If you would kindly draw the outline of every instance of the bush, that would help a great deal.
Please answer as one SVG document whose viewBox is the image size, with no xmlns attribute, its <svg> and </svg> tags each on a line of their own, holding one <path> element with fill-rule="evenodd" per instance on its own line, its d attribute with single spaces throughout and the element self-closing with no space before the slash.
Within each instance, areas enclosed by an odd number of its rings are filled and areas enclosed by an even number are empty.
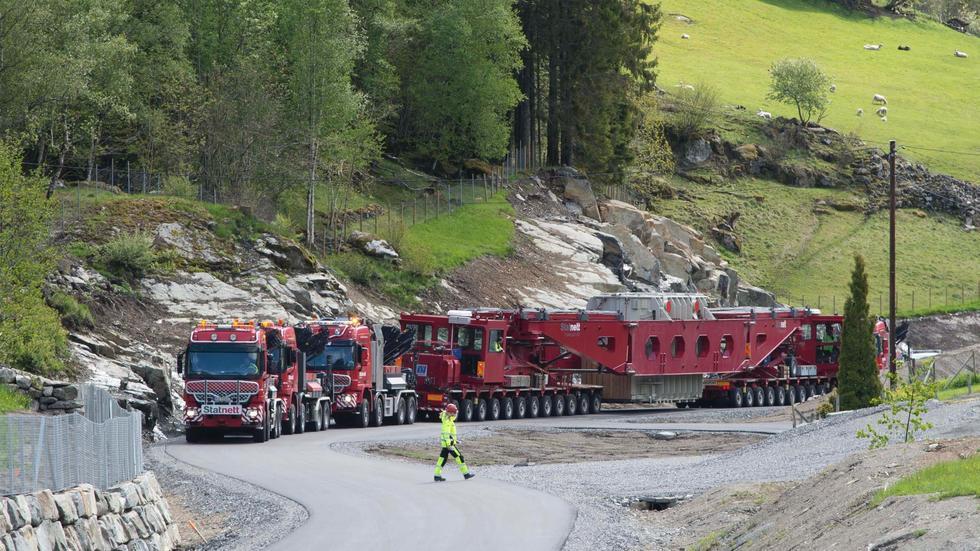
<svg viewBox="0 0 980 551">
<path fill-rule="evenodd" d="M 62 324 L 69 329 L 78 329 L 94 327 L 94 320 L 90 310 L 86 305 L 80 303 L 72 296 L 60 291 L 56 291 L 46 298 L 48 305 L 57 310 L 61 318 Z"/>
<path fill-rule="evenodd" d="M 167 176 L 164 182 L 162 190 L 164 194 L 191 200 L 198 198 L 198 188 L 184 176 Z"/>
<path fill-rule="evenodd" d="M 106 271 L 120 281 L 132 283 L 140 279 L 153 268 L 156 261 L 156 256 L 151 238 L 144 234 L 118 236 L 101 247 L 99 253 L 99 261 Z"/>
<path fill-rule="evenodd" d="M 297 229 L 291 218 L 286 214 L 280 212 L 276 214 L 275 219 L 274 219 L 269 225 L 273 232 L 279 235 L 291 238 L 295 238 L 297 234 Z"/>
<path fill-rule="evenodd" d="M 838 396 L 836 388 L 826 395 L 827 401 L 823 403 L 817 408 L 816 413 L 819 418 L 826 418 L 827 416 L 835 411 L 835 403 Z"/>
<path fill-rule="evenodd" d="M 358 253 L 341 253 L 331 258 L 330 264 L 337 269 L 354 282 L 361 285 L 369 285 L 374 281 L 380 278 L 376 263 L 371 259 Z"/>
<path fill-rule="evenodd" d="M 5 303 L 3 312 L 0 316 L 0 362 L 22 370 L 40 374 L 53 374 L 63 371 L 68 349 L 67 337 L 56 311 L 45 304 L 41 294 L 21 295 L 18 300 Z"/>
<path fill-rule="evenodd" d="M 700 83 L 691 90 L 683 88 L 677 94 L 676 110 L 670 120 L 671 125 L 679 136 L 686 138 L 691 138 L 700 136 L 710 127 L 710 122 L 719 109 L 719 103 L 717 89 L 709 84 Z"/>
</svg>

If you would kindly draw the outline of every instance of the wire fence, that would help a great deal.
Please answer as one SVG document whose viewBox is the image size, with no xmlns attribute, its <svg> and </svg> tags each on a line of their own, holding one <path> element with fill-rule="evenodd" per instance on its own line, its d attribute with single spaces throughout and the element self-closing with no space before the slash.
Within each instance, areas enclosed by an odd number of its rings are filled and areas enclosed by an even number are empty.
<svg viewBox="0 0 980 551">
<path fill-rule="evenodd" d="M 84 413 L 58 416 L 11 414 L 0 417 L 0 494 L 6 495 L 35 492 L 44 489 L 56 491 L 84 483 L 104 489 L 123 481 L 133 479 L 143 471 L 143 455 L 141 435 L 142 415 L 139 411 L 128 411 L 120 407 L 114 398 L 105 390 L 91 385 L 79 385 L 79 399 L 84 405 Z"/>
<path fill-rule="evenodd" d="M 922 314 L 980 308 L 980 279 L 974 284 L 952 284 L 931 288 L 918 288 L 896 293 L 896 312 L 901 316 L 911 316 Z M 814 308 L 831 313 L 843 313 L 846 296 L 812 294 L 796 296 L 776 290 L 777 299 L 793 306 Z M 872 290 L 867 294 L 870 313 L 880 316 L 886 316 L 889 312 L 889 294 L 887 290 Z"/>
</svg>

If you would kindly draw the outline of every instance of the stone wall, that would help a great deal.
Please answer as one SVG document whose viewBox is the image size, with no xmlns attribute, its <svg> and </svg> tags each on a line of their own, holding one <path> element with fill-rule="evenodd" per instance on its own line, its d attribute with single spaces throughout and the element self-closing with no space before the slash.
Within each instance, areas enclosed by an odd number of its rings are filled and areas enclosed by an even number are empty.
<svg viewBox="0 0 980 551">
<path fill-rule="evenodd" d="M 27 394 L 31 399 L 31 410 L 35 412 L 43 412 L 53 414 L 63 414 L 78 412 L 83 408 L 82 402 L 78 400 L 79 392 L 78 386 L 68 382 L 51 380 L 42 377 L 6 367 L 0 367 L 0 384 L 4 384 L 12 390 Z"/>
<path fill-rule="evenodd" d="M 152 472 L 147 472 L 133 480 L 103 491 L 88 485 L 82 485 L 56 493 L 46 490 L 29 494 L 5 497 L 0 500 L 0 547 L 8 551 L 172 551 L 180 545 L 180 535 L 158 482 Z"/>
</svg>

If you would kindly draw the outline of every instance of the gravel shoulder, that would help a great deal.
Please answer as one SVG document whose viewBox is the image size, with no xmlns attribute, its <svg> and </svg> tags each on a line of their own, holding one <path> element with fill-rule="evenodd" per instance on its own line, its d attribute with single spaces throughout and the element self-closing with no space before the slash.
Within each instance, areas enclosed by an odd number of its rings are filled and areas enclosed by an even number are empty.
<svg viewBox="0 0 980 551">
<path fill-rule="evenodd" d="M 198 549 L 212 551 L 246 551 L 263 549 L 280 539 L 305 521 L 309 515 L 303 506 L 282 496 L 240 480 L 197 468 L 177 460 L 168 454 L 165 442 L 147 448 L 145 455 L 146 467 L 154 471 L 168 501 L 174 511 L 185 549 Z M 196 526 L 200 534 L 191 527 L 191 522 Z"/>
</svg>

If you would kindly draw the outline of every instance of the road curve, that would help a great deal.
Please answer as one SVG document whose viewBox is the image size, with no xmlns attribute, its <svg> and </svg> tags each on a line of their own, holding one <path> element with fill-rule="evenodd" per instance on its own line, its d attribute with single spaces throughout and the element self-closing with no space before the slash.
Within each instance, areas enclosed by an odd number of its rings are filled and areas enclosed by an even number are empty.
<svg viewBox="0 0 980 551">
<path fill-rule="evenodd" d="M 432 480 L 432 466 L 343 454 L 330 448 L 331 443 L 342 442 L 429 438 L 434 442 L 433 456 L 438 452 L 438 424 L 422 423 L 410 426 L 360 429 L 330 429 L 324 432 L 287 436 L 262 444 L 232 439 L 219 442 L 189 445 L 181 438 L 166 443 L 166 452 L 176 459 L 196 467 L 227 475 L 275 492 L 302 504 L 309 511 L 309 519 L 270 550 L 359 550 L 370 549 L 498 551 L 502 549 L 560 550 L 574 523 L 575 509 L 567 502 L 547 494 L 485 478 L 462 481 L 454 463 L 449 463 L 443 471 L 449 482 L 436 484 Z"/>
</svg>

